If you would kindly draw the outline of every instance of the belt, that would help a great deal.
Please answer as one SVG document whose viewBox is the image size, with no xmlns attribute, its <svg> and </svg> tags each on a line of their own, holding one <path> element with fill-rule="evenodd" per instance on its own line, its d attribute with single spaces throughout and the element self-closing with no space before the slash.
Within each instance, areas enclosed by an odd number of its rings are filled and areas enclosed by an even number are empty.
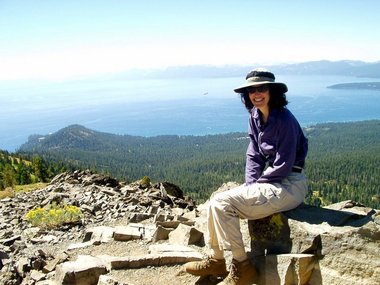
<svg viewBox="0 0 380 285">
<path fill-rule="evenodd" d="M 303 168 L 299 166 L 293 166 L 291 170 L 292 172 L 301 173 L 303 172 Z M 273 164 L 271 163 L 269 163 L 269 167 L 273 167 Z"/>
<path fill-rule="evenodd" d="M 302 173 L 303 170 L 304 169 L 298 166 L 293 166 L 292 168 L 292 172 L 301 173 Z"/>
</svg>

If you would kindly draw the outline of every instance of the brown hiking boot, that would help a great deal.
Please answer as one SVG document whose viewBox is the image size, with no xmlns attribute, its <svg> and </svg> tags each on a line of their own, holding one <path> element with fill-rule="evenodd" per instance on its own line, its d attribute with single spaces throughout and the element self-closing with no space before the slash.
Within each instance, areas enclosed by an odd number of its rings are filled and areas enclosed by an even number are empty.
<svg viewBox="0 0 380 285">
<path fill-rule="evenodd" d="M 246 260 L 241 262 L 238 262 L 234 260 L 232 261 L 230 271 L 228 276 L 220 283 L 217 284 L 219 285 L 250 285 L 254 282 L 256 277 L 257 277 L 257 272 L 255 266 L 251 263 L 249 259 Z"/>
<path fill-rule="evenodd" d="M 183 267 L 186 272 L 197 276 L 205 276 L 209 275 L 220 276 L 226 276 L 228 273 L 226 269 L 226 264 L 224 259 L 220 260 L 211 258 L 212 257 L 208 257 L 207 259 L 200 261 L 190 262 L 186 263 Z"/>
</svg>

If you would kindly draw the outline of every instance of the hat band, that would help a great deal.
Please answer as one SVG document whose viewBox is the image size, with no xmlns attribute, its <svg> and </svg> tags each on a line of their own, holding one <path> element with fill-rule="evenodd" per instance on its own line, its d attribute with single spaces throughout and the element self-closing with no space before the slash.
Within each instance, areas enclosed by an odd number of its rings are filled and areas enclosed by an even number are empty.
<svg viewBox="0 0 380 285">
<path fill-rule="evenodd" d="M 255 82 L 260 82 L 265 81 L 270 82 L 274 82 L 274 79 L 269 77 L 262 77 L 252 76 L 254 77 L 249 77 L 246 81 L 248 82 L 246 83 Z"/>
</svg>

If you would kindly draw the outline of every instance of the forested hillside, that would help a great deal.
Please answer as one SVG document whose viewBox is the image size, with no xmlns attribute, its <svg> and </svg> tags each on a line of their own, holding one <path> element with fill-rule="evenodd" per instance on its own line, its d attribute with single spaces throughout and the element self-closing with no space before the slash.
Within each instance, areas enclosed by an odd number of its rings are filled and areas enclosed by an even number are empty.
<svg viewBox="0 0 380 285">
<path fill-rule="evenodd" d="M 351 123 L 333 123 L 321 124 L 306 130 L 307 135 L 310 143 L 309 147 L 310 149 L 307 161 L 307 174 L 309 178 L 311 190 L 316 191 L 321 199 L 325 204 L 337 202 L 346 199 L 352 199 L 367 205 L 379 208 L 380 200 L 380 120 Z"/>
<path fill-rule="evenodd" d="M 88 168 L 114 176 L 122 180 L 132 181 L 148 175 L 152 181 L 170 181 L 180 186 L 187 194 L 200 201 L 205 199 L 224 182 L 231 181 L 243 182 L 244 176 L 245 155 L 248 139 L 245 133 L 233 133 L 221 135 L 197 136 L 176 136 L 140 137 L 115 135 L 93 131 L 78 125 L 72 125 L 48 136 L 34 136 L 20 148 L 19 153 L 40 155 L 47 161 L 63 161 L 77 168 Z M 327 204 L 348 199 L 353 199 L 369 206 L 380 208 L 379 184 L 380 178 L 380 120 L 349 123 L 334 123 L 320 124 L 304 129 L 310 143 L 306 172 L 310 182 L 310 189 L 313 194 L 308 197 L 308 202 L 314 204 Z"/>
<path fill-rule="evenodd" d="M 4 151 L 0 151 L 0 191 L 12 186 L 19 185 L 24 185 L 39 182 L 46 182 L 50 180 L 53 176 L 67 169 L 63 164 L 67 163 L 50 163 L 45 161 L 38 155 L 22 155 L 12 154 L 8 152 Z"/>
</svg>

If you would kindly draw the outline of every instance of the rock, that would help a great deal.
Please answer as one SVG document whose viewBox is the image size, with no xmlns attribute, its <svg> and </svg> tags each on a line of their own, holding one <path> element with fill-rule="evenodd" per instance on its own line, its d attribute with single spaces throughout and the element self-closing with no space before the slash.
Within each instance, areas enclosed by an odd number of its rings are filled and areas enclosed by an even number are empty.
<svg viewBox="0 0 380 285">
<path fill-rule="evenodd" d="M 181 221 L 177 220 L 173 220 L 169 221 L 157 221 L 154 223 L 158 226 L 162 226 L 168 228 L 176 228 L 181 224 L 189 226 L 194 226 L 195 222 L 190 220 Z"/>
<path fill-rule="evenodd" d="M 203 257 L 203 255 L 199 253 L 199 252 L 192 248 L 187 246 L 168 244 L 154 244 L 149 247 L 149 253 L 152 254 L 162 254 L 171 253 L 175 252 L 177 256 L 178 254 L 186 256 L 189 258 L 198 258 L 200 261 Z"/>
<path fill-rule="evenodd" d="M 137 239 L 141 239 L 142 238 L 142 234 L 138 228 L 130 226 L 119 226 L 115 228 L 114 236 L 114 240 L 119 241 L 125 241 Z"/>
<path fill-rule="evenodd" d="M 196 221 L 194 220 L 198 217 L 197 212 L 198 211 L 193 210 L 192 211 L 186 212 L 183 214 L 183 218 L 188 219 L 186 220 Z"/>
<path fill-rule="evenodd" d="M 0 243 L 7 246 L 12 245 L 15 241 L 20 240 L 21 240 L 21 235 L 16 235 L 14 236 L 13 236 L 10 238 L 5 239 L 1 240 L 0 239 Z"/>
<path fill-rule="evenodd" d="M 283 274 L 279 277 L 279 273 L 289 270 L 294 273 L 294 267 L 300 260 L 292 258 L 286 255 L 292 254 L 313 255 L 311 259 L 301 259 L 308 262 L 312 260 L 309 266 L 303 266 L 298 278 L 303 280 L 310 278 L 307 284 L 314 285 L 324 284 L 328 285 L 353 284 L 376 285 L 380 279 L 380 218 L 379 211 L 365 207 L 359 203 L 352 201 L 344 201 L 325 208 L 319 208 L 306 205 L 302 205 L 293 210 L 278 214 L 256 221 L 248 221 L 248 228 L 241 227 L 244 241 L 250 246 L 248 250 L 253 260 L 261 269 L 268 268 L 268 261 L 276 271 L 271 276 L 277 276 L 276 280 L 265 277 L 260 284 L 302 284 L 300 283 L 288 283 L 288 274 Z M 205 232 L 207 223 L 206 215 L 208 201 L 197 207 L 199 215 L 196 219 L 195 227 Z M 223 184 L 216 192 L 227 191 L 237 185 L 233 183 Z M 312 274 L 304 268 L 312 268 Z"/>
<path fill-rule="evenodd" d="M 95 184 L 95 185 L 111 187 L 113 188 L 119 186 L 119 182 L 115 179 L 108 176 L 103 175 L 99 174 L 93 174 L 89 176 L 85 176 L 82 180 L 83 185 L 86 186 Z"/>
<path fill-rule="evenodd" d="M 10 248 L 14 255 L 15 254 L 16 254 L 26 248 L 28 246 L 24 243 L 26 242 L 22 240 L 15 240 L 13 244 L 10 247 Z"/>
<path fill-rule="evenodd" d="M 84 239 L 82 243 L 72 243 L 66 248 L 70 249 L 70 254 L 74 253 L 76 249 L 111 241 L 114 241 L 114 227 L 107 227 L 106 224 L 124 217 L 129 217 L 129 226 L 133 222 L 150 221 L 159 211 L 166 220 L 180 219 L 172 211 L 173 206 L 181 210 L 174 210 L 177 214 L 185 214 L 188 210 L 183 209 L 191 207 L 194 203 L 190 200 L 185 201 L 177 200 L 181 207 L 176 205 L 177 198 L 168 194 L 162 195 L 162 191 L 147 184 L 145 189 L 141 189 L 137 182 L 127 185 L 107 176 L 93 173 L 87 170 L 85 171 L 66 172 L 56 176 L 47 187 L 27 193 L 17 193 L 14 197 L 1 200 L 0 207 L 0 250 L 1 254 L 0 263 L 0 269 L 13 271 L 9 274 L 3 274 L 2 278 L 25 279 L 25 283 L 30 282 L 30 268 L 26 268 L 26 264 L 36 270 L 42 270 L 46 272 L 53 272 L 55 267 L 64 260 L 52 258 L 46 254 L 35 257 L 30 252 L 34 247 L 41 248 L 48 248 L 53 245 L 58 245 L 64 241 Z M 65 225 L 58 229 L 53 230 L 34 228 L 24 219 L 27 213 L 31 210 L 53 202 L 76 206 L 80 208 L 84 216 L 81 223 Z M 147 222 L 144 226 L 138 226 L 139 235 L 136 229 L 130 229 L 134 236 L 142 237 L 147 240 L 151 240 L 156 229 L 156 224 Z M 174 185 L 166 185 L 178 190 Z M 21 260 L 25 261 L 25 264 L 21 264 Z M 18 267 L 19 273 L 14 269 Z M 125 235 L 120 239 L 126 239 Z"/>
<path fill-rule="evenodd" d="M 103 226 L 99 226 L 97 227 L 93 227 L 86 230 L 85 239 L 84 237 L 84 242 L 90 241 L 91 239 L 92 244 L 97 244 L 110 242 L 113 238 L 114 232 L 115 229 L 113 227 Z"/>
<path fill-rule="evenodd" d="M 6 260 L 9 260 L 9 255 L 4 251 L 0 249 L 0 271 L 2 267 L 3 267 L 6 262 Z"/>
<path fill-rule="evenodd" d="M 70 244 L 67 248 L 67 250 L 73 250 L 83 248 L 85 248 L 94 244 L 94 242 L 90 240 L 85 242 L 79 243 Z"/>
<path fill-rule="evenodd" d="M 134 213 L 130 215 L 129 221 L 132 223 L 138 223 L 153 217 L 153 215 L 145 213 Z M 149 202 L 147 205 L 149 206 Z"/>
<path fill-rule="evenodd" d="M 248 221 L 249 232 L 251 239 L 251 253 L 255 256 L 262 256 L 268 254 L 274 254 L 291 253 L 292 241 L 290 237 L 290 229 L 288 224 L 288 220 L 286 216 L 282 214 L 275 214 L 268 217 L 257 220 L 252 220 Z"/>
<path fill-rule="evenodd" d="M 166 265 L 181 264 L 192 261 L 196 261 L 202 259 L 202 255 L 197 252 L 193 251 L 189 251 L 185 252 L 180 250 L 180 251 L 172 250 L 174 251 L 168 251 L 157 254 L 154 253 L 136 256 L 116 256 L 102 255 L 96 256 L 100 259 L 104 261 L 111 270 L 130 269 L 135 268 L 139 268 L 151 266 L 161 266 Z"/>
<path fill-rule="evenodd" d="M 163 227 L 159 225 L 158 225 L 155 232 L 154 233 L 152 238 L 152 242 L 156 242 L 160 240 L 167 240 L 169 236 L 169 233 L 174 229 L 168 228 Z"/>
<path fill-rule="evenodd" d="M 175 230 L 170 233 L 169 234 L 169 242 L 173 244 L 188 245 L 192 244 L 197 245 L 203 246 L 204 244 L 204 240 L 203 233 L 197 230 L 196 228 L 182 224 L 179 224 L 179 225 Z"/>
<path fill-rule="evenodd" d="M 265 253 L 272 254 L 292 253 L 301 254 L 312 254 L 316 257 L 315 261 L 320 277 L 324 284 L 336 284 L 375 285 L 380 279 L 380 224 L 376 222 L 376 211 L 359 206 L 341 207 L 348 203 L 340 203 L 340 205 L 334 205 L 330 208 L 319 208 L 306 205 L 302 205 L 293 210 L 278 214 L 256 221 L 249 221 L 249 228 L 252 239 L 252 252 L 256 255 Z M 353 205 L 353 201 L 348 204 Z"/>
<path fill-rule="evenodd" d="M 137 182 L 126 185 L 88 171 L 77 171 L 64 173 L 55 177 L 47 187 L 28 193 L 17 193 L 15 197 L 0 200 L 0 284 L 19 285 L 97 284 L 102 276 L 112 268 L 133 268 L 177 264 L 201 259 L 207 248 L 202 248 L 207 221 L 206 217 L 207 203 L 196 207 L 194 202 L 176 192 L 177 187 L 163 183 L 154 185 L 148 184 L 143 190 Z M 320 284 L 333 285 L 337 284 L 370 285 L 378 284 L 380 263 L 379 259 L 380 217 L 379 212 L 352 201 L 344 201 L 326 208 L 317 208 L 304 205 L 293 210 L 275 215 L 256 222 L 241 220 L 243 236 L 251 256 L 263 272 L 261 284 L 306 284 L 313 285 Z M 78 224 L 69 224 L 53 230 L 34 228 L 24 219 L 27 212 L 38 207 L 48 201 L 60 201 L 65 204 L 78 206 L 84 214 L 82 222 Z M 110 247 L 134 238 L 142 239 L 138 242 L 131 242 L 132 247 L 153 243 L 148 254 L 141 254 L 141 247 L 137 250 L 141 256 L 117 256 L 75 257 L 83 251 L 99 254 L 95 246 L 110 241 Z M 225 183 L 218 191 L 225 191 L 239 185 L 235 183 Z M 66 252 L 55 251 L 57 247 L 70 249 Z M 169 244 L 161 244 L 163 239 L 168 239 Z M 226 252 L 227 259 L 231 257 L 230 252 Z M 113 284 L 118 280 L 107 280 Z"/>
<path fill-rule="evenodd" d="M 31 268 L 31 265 L 29 259 L 25 257 L 23 257 L 19 259 L 16 264 L 17 272 L 21 277 L 25 277 L 26 276 L 26 272 L 29 272 Z"/>
<path fill-rule="evenodd" d="M 99 278 L 97 285 L 134 285 L 130 283 L 127 284 L 120 282 L 117 280 L 111 277 L 105 275 L 101 275 Z"/>
<path fill-rule="evenodd" d="M 56 280 L 57 284 L 62 285 L 94 285 L 98 283 L 99 278 L 102 274 L 106 274 L 108 271 L 106 266 L 101 259 L 95 257 L 89 256 L 80 255 L 76 261 L 72 261 L 63 263 L 57 266 L 56 273 Z"/>
<path fill-rule="evenodd" d="M 183 191 L 176 185 L 172 183 L 168 182 L 162 182 L 160 185 L 160 187 L 161 191 L 165 191 L 167 195 L 173 196 L 179 198 L 184 198 Z"/>
<path fill-rule="evenodd" d="M 41 272 L 36 270 L 32 270 L 30 274 L 31 279 L 32 279 L 36 281 L 40 281 L 46 278 L 46 274 L 41 273 Z"/>
<path fill-rule="evenodd" d="M 60 263 L 67 261 L 68 257 L 69 256 L 65 253 L 60 253 L 52 260 L 47 261 L 47 264 L 43 267 L 42 272 L 47 273 L 51 272 L 55 270 L 57 265 Z"/>
<path fill-rule="evenodd" d="M 311 282 L 310 281 L 313 274 L 318 275 L 318 272 L 315 270 L 316 264 L 314 255 L 310 254 L 281 254 L 277 255 L 268 255 L 255 261 L 258 266 L 260 274 L 258 284 L 261 285 L 292 284 L 309 285 L 319 285 L 323 283 Z"/>
</svg>

